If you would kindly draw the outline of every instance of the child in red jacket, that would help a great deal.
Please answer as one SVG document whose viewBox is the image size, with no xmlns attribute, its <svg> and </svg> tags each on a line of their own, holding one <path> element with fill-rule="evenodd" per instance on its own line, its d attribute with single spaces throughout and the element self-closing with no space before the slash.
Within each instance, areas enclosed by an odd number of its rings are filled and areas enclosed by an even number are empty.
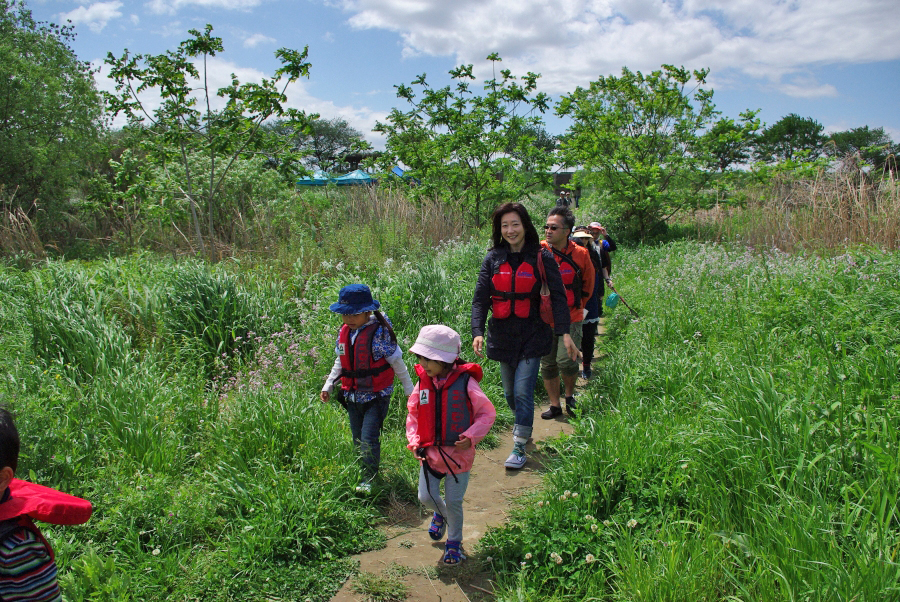
<svg viewBox="0 0 900 602">
<path fill-rule="evenodd" d="M 442 561 L 454 566 L 466 558 L 461 549 L 463 521 L 463 501 L 475 455 L 475 445 L 483 439 L 493 425 L 496 414 L 494 407 L 478 384 L 482 377 L 482 368 L 477 364 L 459 362 L 460 337 L 453 329 L 440 325 L 430 325 L 422 328 L 411 350 L 420 361 L 415 367 L 419 380 L 408 400 L 408 415 L 406 425 L 408 447 L 421 461 L 418 495 L 420 502 L 434 511 L 429 531 L 430 537 L 437 542 L 449 530 Z M 440 494 L 440 484 L 443 479 L 445 483 L 444 498 Z"/>
<path fill-rule="evenodd" d="M 20 447 L 20 438 L 11 414 L 6 408 L 0 407 L 0 600 L 62 601 L 57 579 L 57 569 L 51 547 L 33 522 L 32 518 L 55 524 L 79 524 L 87 521 L 93 509 L 88 501 L 45 487 L 14 478 Z"/>
</svg>

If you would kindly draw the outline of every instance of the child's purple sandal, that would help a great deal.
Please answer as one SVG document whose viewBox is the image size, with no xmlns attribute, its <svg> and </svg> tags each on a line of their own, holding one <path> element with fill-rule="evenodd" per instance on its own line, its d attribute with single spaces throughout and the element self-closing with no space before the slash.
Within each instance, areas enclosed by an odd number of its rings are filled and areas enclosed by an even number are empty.
<svg viewBox="0 0 900 602">
<path fill-rule="evenodd" d="M 443 558 L 443 563 L 449 565 L 456 565 L 466 559 L 466 556 L 460 550 L 461 542 L 457 541 L 448 540 L 445 545 L 445 552 Z"/>
<path fill-rule="evenodd" d="M 443 537 L 446 531 L 446 521 L 443 516 L 435 512 L 433 515 L 431 523 L 428 532 L 429 535 L 432 540 L 437 541 Z"/>
</svg>

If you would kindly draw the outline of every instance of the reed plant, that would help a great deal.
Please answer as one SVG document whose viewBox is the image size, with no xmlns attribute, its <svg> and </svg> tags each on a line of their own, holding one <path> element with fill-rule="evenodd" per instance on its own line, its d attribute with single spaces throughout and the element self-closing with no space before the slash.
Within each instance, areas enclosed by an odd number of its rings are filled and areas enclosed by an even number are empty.
<svg viewBox="0 0 900 602">
<path fill-rule="evenodd" d="M 710 209 L 696 212 L 687 220 L 695 226 L 695 235 L 703 238 L 749 245 L 762 249 L 775 248 L 789 252 L 806 249 L 841 249 L 848 246 L 859 245 L 896 249 L 900 246 L 900 185 L 895 171 L 880 173 L 864 173 L 853 163 L 843 162 L 839 168 L 802 177 L 789 172 L 781 173 L 760 182 L 751 182 L 747 177 L 736 193 L 742 200 L 741 205 L 719 204 Z"/>
</svg>

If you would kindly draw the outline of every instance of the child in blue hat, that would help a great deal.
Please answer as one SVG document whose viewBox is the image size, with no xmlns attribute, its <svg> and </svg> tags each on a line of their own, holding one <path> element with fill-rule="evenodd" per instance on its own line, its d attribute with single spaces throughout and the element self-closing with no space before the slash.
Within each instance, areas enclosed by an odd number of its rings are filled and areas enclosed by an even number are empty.
<svg viewBox="0 0 900 602">
<path fill-rule="evenodd" d="M 390 320 L 379 310 L 380 303 L 374 299 L 368 286 L 361 284 L 351 284 L 340 289 L 338 301 L 330 306 L 330 310 L 341 315 L 343 321 L 335 349 L 337 356 L 320 394 L 321 401 L 327 402 L 336 383 L 341 381 L 337 399 L 347 411 L 354 444 L 359 450 L 363 466 L 363 479 L 356 491 L 363 493 L 371 492 L 371 483 L 378 471 L 380 460 L 380 435 L 388 410 L 395 377 L 400 379 L 406 396 L 410 395 L 414 387 L 397 342 Z"/>
</svg>

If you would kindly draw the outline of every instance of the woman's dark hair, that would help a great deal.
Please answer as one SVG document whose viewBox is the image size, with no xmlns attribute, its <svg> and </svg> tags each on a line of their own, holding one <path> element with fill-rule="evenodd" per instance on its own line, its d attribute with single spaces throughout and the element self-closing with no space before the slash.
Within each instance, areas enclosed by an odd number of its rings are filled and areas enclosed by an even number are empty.
<svg viewBox="0 0 900 602">
<path fill-rule="evenodd" d="M 385 328 L 388 332 L 392 343 L 396 343 L 397 340 L 396 335 L 391 326 L 387 321 L 384 316 L 380 311 L 375 310 L 373 313 L 376 319 L 384 329 Z"/>
<path fill-rule="evenodd" d="M 492 216 L 492 248 L 503 248 L 508 247 L 508 243 L 502 237 L 500 224 L 503 215 L 513 212 L 519 216 L 524 228 L 525 236 L 523 249 L 532 249 L 540 246 L 540 239 L 526 208 L 520 203 L 513 202 L 502 204 L 495 209 Z"/>
</svg>

